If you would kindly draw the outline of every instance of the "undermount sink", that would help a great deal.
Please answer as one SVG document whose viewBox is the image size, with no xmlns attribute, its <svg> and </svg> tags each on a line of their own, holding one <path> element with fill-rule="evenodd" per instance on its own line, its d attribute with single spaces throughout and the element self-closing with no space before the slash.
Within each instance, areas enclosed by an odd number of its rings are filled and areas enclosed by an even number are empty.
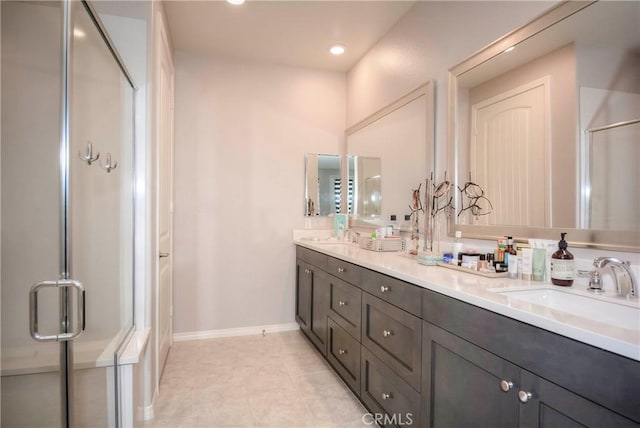
<svg viewBox="0 0 640 428">
<path fill-rule="evenodd" d="M 551 289 L 537 289 L 533 290 L 514 290 L 494 291 L 509 298 L 542 306 L 610 325 L 627 329 L 640 330 L 640 306 L 638 302 L 609 299 L 605 299 L 595 296 L 583 295 L 561 290 Z"/>
</svg>

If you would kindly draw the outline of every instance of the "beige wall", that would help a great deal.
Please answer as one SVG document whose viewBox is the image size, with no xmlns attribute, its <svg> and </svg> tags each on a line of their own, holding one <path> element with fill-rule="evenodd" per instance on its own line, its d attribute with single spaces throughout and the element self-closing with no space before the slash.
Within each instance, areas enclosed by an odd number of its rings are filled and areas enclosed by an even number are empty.
<svg viewBox="0 0 640 428">
<path fill-rule="evenodd" d="M 174 333 L 180 333 L 287 323 L 294 323 L 294 248 L 291 242 L 291 229 L 304 227 L 304 153 L 340 154 L 343 148 L 345 75 L 298 68 L 265 65 L 181 52 L 176 52 L 175 134 Z"/>
<path fill-rule="evenodd" d="M 352 125 L 430 79 L 436 80 L 436 169 L 441 177 L 446 167 L 447 97 L 448 69 L 499 37 L 534 18 L 557 2 L 535 1 L 499 2 L 471 1 L 427 1 L 418 3 L 348 72 L 347 101 L 347 124 Z"/>
<path fill-rule="evenodd" d="M 182 52 L 176 52 L 175 151 L 174 333 L 183 333 L 294 322 L 294 248 L 291 244 L 291 229 L 305 227 L 302 212 L 304 197 L 304 153 L 311 152 L 340 154 L 344 151 L 343 133 L 347 126 L 353 124 L 430 79 L 436 79 L 438 159 L 446 159 L 446 87 L 449 68 L 501 35 L 526 22 L 554 3 L 547 2 L 419 2 L 347 75 L 237 61 Z"/>
</svg>

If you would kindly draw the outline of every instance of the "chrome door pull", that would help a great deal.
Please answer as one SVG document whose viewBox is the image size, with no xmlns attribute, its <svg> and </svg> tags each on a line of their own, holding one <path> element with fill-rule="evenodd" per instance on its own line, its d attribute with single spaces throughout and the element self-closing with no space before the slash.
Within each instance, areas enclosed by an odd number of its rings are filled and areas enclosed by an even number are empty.
<svg viewBox="0 0 640 428">
<path fill-rule="evenodd" d="M 75 338 L 81 334 L 85 329 L 86 324 L 85 311 L 85 291 L 83 286 L 79 281 L 68 279 L 67 280 L 49 281 L 42 281 L 35 284 L 31 287 L 29 295 L 30 306 L 29 310 L 30 316 L 30 333 L 32 338 L 37 341 L 67 341 Z M 40 335 L 38 327 L 38 293 L 41 288 L 49 288 L 74 288 L 78 290 L 79 295 L 77 301 L 78 326 L 77 330 L 54 335 Z M 70 314 L 71 319 L 74 315 Z"/>
<path fill-rule="evenodd" d="M 159 254 L 159 258 L 164 258 L 169 257 L 170 253 L 166 252 L 160 252 Z"/>
</svg>

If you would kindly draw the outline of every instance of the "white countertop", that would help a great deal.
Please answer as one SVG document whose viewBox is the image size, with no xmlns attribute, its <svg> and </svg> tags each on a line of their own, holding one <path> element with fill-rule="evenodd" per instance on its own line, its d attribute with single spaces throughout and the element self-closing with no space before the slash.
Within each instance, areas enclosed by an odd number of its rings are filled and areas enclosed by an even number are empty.
<svg viewBox="0 0 640 428">
<path fill-rule="evenodd" d="M 510 289 L 546 289 L 567 290 L 574 294 L 593 298 L 594 294 L 586 291 L 586 283 L 574 283 L 573 287 L 558 287 L 545 283 L 504 278 L 486 278 L 466 272 L 460 272 L 442 267 L 421 265 L 414 259 L 397 252 L 375 252 L 361 249 L 353 244 L 345 244 L 341 243 L 329 244 L 300 239 L 299 236 L 294 235 L 295 244 L 329 255 L 402 280 L 517 320 L 588 344 L 635 360 L 640 362 L 640 317 L 635 325 L 630 325 L 623 328 L 607 324 L 594 313 L 589 318 L 577 316 L 570 313 L 506 296 L 490 290 L 499 289 L 503 291 Z M 637 300 L 628 300 L 612 296 L 606 297 L 597 298 L 637 308 L 640 304 Z"/>
</svg>

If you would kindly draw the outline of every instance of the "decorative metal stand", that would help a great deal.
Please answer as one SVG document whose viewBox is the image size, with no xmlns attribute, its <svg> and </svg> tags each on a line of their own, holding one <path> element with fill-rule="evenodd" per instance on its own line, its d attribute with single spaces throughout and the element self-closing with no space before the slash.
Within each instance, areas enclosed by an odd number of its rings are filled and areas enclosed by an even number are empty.
<svg viewBox="0 0 640 428">
<path fill-rule="evenodd" d="M 412 244 L 409 253 L 413 255 L 417 255 L 419 251 L 419 243 L 420 235 L 419 224 L 420 220 L 419 218 L 420 212 L 424 212 L 420 196 L 420 191 L 422 183 L 420 183 L 417 189 L 412 190 L 412 202 L 409 207 L 411 211 L 412 222 L 411 239 Z"/>
</svg>

